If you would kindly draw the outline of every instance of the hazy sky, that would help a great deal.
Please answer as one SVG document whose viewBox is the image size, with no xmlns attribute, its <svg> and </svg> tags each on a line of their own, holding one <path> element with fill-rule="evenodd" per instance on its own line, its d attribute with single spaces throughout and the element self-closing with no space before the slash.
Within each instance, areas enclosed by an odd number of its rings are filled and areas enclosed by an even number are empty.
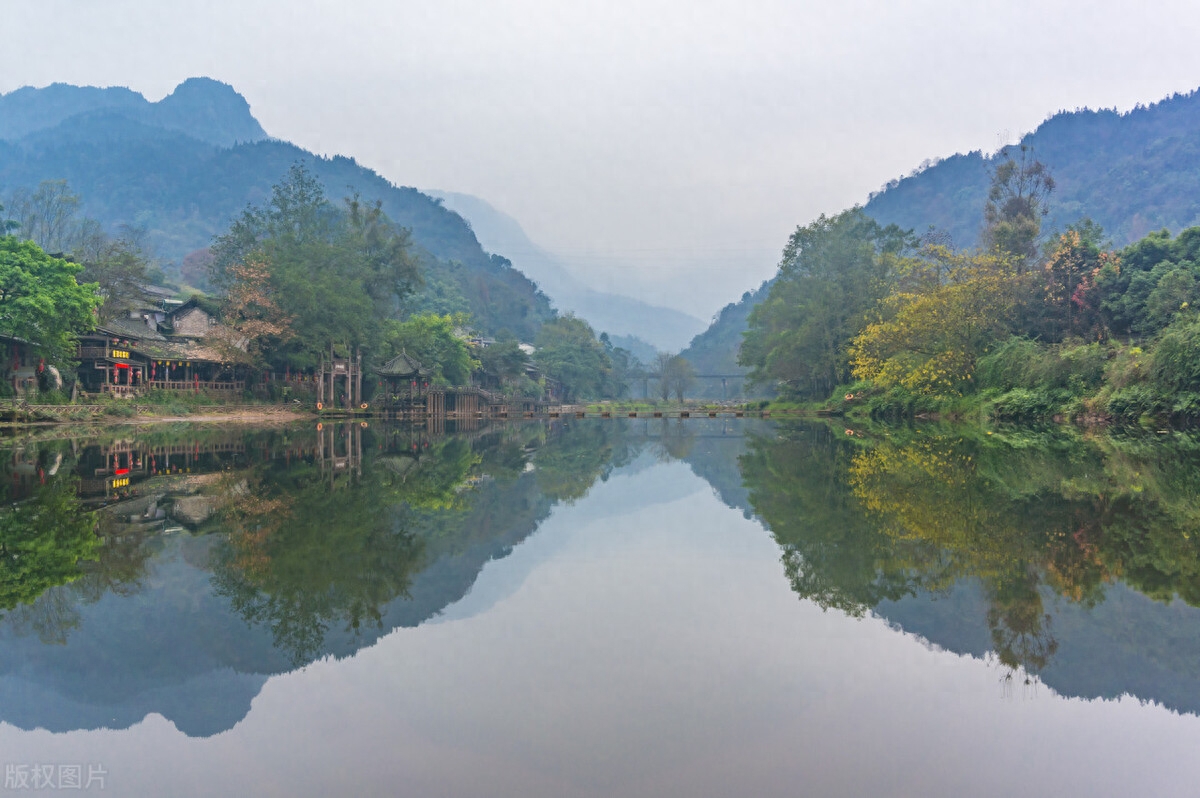
<svg viewBox="0 0 1200 798">
<path fill-rule="evenodd" d="M 518 219 L 534 241 L 583 268 L 590 283 L 669 303 L 704 317 L 771 275 L 788 234 L 796 225 L 866 200 L 868 193 L 931 157 L 998 146 L 1062 108 L 1129 106 L 1200 86 L 1200 6 L 1193 1 L 985 2 L 942 0 L 843 2 L 614 2 L 323 0 L 0 0 L 0 91 L 53 82 L 129 86 L 157 100 L 188 76 L 206 75 L 235 85 L 269 133 L 322 153 L 351 155 L 399 184 L 476 194 Z"/>
</svg>

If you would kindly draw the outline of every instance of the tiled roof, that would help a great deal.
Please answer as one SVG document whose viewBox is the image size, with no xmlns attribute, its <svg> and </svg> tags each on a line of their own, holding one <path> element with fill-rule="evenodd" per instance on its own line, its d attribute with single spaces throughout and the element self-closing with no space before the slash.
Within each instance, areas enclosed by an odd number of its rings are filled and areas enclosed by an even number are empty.
<svg viewBox="0 0 1200 798">
<path fill-rule="evenodd" d="M 419 362 L 402 351 L 401 353 L 383 365 L 376 369 L 376 373 L 382 376 L 397 377 L 405 377 L 417 375 L 422 376 L 428 375 L 429 371 L 421 366 Z"/>
</svg>

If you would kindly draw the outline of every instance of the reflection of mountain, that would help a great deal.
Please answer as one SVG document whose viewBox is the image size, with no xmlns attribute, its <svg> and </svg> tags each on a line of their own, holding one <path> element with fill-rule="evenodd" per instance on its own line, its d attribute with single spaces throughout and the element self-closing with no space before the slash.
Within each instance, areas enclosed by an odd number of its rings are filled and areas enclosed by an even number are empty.
<svg viewBox="0 0 1200 798">
<path fill-rule="evenodd" d="M 998 642 L 1010 645 L 998 654 L 1002 664 L 1029 666 L 1043 682 L 1064 696 L 1111 699 L 1127 693 L 1180 711 L 1200 713 L 1200 610 L 1181 601 L 1157 602 L 1120 580 L 1126 578 L 1153 595 L 1194 595 L 1197 551 L 1184 533 L 1195 510 L 1200 465 L 1192 439 L 1149 445 L 1136 441 L 1087 441 L 1069 436 L 1014 435 L 1010 444 L 990 437 L 977 442 L 959 431 L 875 431 L 882 437 L 866 447 L 823 425 L 762 425 L 750 434 L 737 477 L 723 461 L 736 447 L 716 455 L 694 441 L 685 457 L 696 473 L 707 478 L 728 505 L 759 516 L 779 541 L 792 585 L 804 598 L 852 612 L 868 610 L 942 648 L 976 658 L 995 653 Z"/>
<path fill-rule="evenodd" d="M 295 668 L 295 651 L 279 646 L 270 625 L 240 615 L 212 584 L 228 545 L 225 532 L 197 537 L 184 533 L 148 537 L 144 545 L 151 550 L 142 564 L 140 582 L 97 595 L 90 577 L 46 592 L 34 603 L 6 616 L 0 624 L 0 719 L 23 728 L 43 727 L 53 731 L 98 727 L 123 728 L 138 722 L 150 712 L 162 713 L 188 735 L 207 736 L 229 728 L 243 718 L 268 676 Z M 442 482 L 464 483 L 464 474 L 444 467 L 436 445 L 417 468 L 406 469 L 404 489 L 424 503 L 402 512 L 422 542 L 420 567 L 407 583 L 405 593 L 388 601 L 356 628 L 336 613 L 320 615 L 320 647 L 305 658 L 349 656 L 397 628 L 421 624 L 464 596 L 488 561 L 505 556 L 534 531 L 556 501 L 539 486 L 539 472 L 553 467 L 551 455 L 563 446 L 572 451 L 575 432 L 557 427 L 546 440 L 505 440 L 503 435 L 476 436 L 469 445 L 478 454 L 464 460 L 493 478 L 468 480 L 469 490 L 448 491 L 462 500 L 450 507 L 435 506 L 444 494 Z M 235 498 L 226 503 L 236 507 L 248 493 L 246 478 L 230 479 Z M 300 459 L 282 474 L 316 472 L 315 463 Z M 580 443 L 585 450 L 597 451 L 594 436 Z M 539 466 L 530 471 L 524 467 L 530 452 Z M 614 455 L 602 447 L 602 468 Z M 295 584 L 303 584 L 303 575 L 290 575 Z M 47 645 L 46 638 L 56 638 L 60 645 Z M 369 458 L 363 473 L 373 473 Z"/>
<path fill-rule="evenodd" d="M 1154 601 L 1119 583 L 1108 588 L 1103 602 L 1091 608 L 1047 593 L 1045 598 L 1058 648 L 1052 661 L 1038 673 L 1040 680 L 1061 695 L 1076 697 L 1114 699 L 1126 694 L 1153 701 L 1180 712 L 1200 714 L 1200 611 L 1179 602 L 1168 606 Z M 977 657 L 986 656 L 992 646 L 987 625 L 980 622 L 987 615 L 987 601 L 978 582 L 964 581 L 942 596 L 923 594 L 877 605 L 875 612 L 903 630 L 920 636 L 946 650 Z"/>
<path fill-rule="evenodd" d="M 728 505 L 762 520 L 781 548 L 785 575 L 801 597 L 855 614 L 871 612 L 930 643 L 967 656 L 996 656 L 1008 668 L 1026 667 L 1061 695 L 1111 698 L 1127 693 L 1180 711 L 1200 713 L 1200 610 L 1184 602 L 1158 603 L 1144 594 L 1195 596 L 1196 553 L 1178 527 L 1194 516 L 1199 449 L 1188 437 L 1168 444 L 1032 434 L 974 437 L 965 430 L 871 430 L 867 440 L 822 425 L 703 419 L 574 420 L 516 425 L 435 438 L 414 431 L 340 426 L 321 449 L 312 430 L 252 434 L 202 488 L 219 509 L 194 532 L 168 533 L 118 517 L 139 508 L 146 497 L 122 497 L 101 518 L 100 560 L 80 564 L 77 578 L 6 614 L 0 624 L 0 719 L 22 728 L 127 727 L 156 711 L 190 735 L 213 735 L 239 722 L 268 678 L 325 656 L 348 657 L 400 627 L 413 627 L 437 617 L 462 618 L 484 610 L 539 564 L 535 556 L 507 580 L 464 602 L 485 567 L 531 537 L 556 504 L 580 500 L 599 481 L 620 477 L 619 502 L 590 502 L 588 513 L 618 514 L 686 497 L 696 484 L 654 464 L 679 459 L 705 479 Z M 76 473 L 98 469 L 94 447 L 58 445 L 13 460 Z M 312 453 L 336 451 L 340 469 Z"/>
</svg>

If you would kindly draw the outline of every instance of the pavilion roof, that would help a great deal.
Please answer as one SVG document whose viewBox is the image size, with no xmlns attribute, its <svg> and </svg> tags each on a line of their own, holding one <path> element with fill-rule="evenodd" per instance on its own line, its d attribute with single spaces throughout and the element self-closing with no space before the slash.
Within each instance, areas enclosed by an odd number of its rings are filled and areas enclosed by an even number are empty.
<svg viewBox="0 0 1200 798">
<path fill-rule="evenodd" d="M 405 377 L 428 376 L 430 372 L 421 365 L 419 361 L 402 352 L 375 370 L 378 375 L 388 377 Z"/>
</svg>

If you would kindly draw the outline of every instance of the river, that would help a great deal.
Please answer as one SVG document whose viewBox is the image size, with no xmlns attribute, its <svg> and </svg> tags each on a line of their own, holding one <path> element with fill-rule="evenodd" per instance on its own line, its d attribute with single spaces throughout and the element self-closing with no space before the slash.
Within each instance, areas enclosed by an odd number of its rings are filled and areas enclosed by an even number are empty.
<svg viewBox="0 0 1200 798">
<path fill-rule="evenodd" d="M 1200 437 L 1188 434 L 942 426 L 864 427 L 751 419 L 588 419 L 429 430 L 356 423 L 249 429 L 178 425 L 81 432 L 45 431 L 0 443 L 0 759 L 6 793 L 70 790 L 117 795 L 692 796 L 1193 795 L 1200 769 Z"/>
</svg>

